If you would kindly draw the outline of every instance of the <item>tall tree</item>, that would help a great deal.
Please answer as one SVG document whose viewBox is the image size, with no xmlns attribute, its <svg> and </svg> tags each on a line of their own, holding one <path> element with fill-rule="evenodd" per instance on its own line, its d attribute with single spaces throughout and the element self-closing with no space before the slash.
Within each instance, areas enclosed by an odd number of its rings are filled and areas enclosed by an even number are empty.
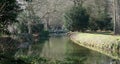
<svg viewBox="0 0 120 64">
<path fill-rule="evenodd" d="M 73 6 L 70 10 L 66 12 L 64 16 L 65 24 L 66 28 L 71 31 L 82 31 L 82 32 L 86 30 L 88 26 L 89 16 L 86 11 L 86 9 L 81 6 Z"/>
<path fill-rule="evenodd" d="M 114 10 L 113 8 L 114 18 L 114 33 L 115 35 L 120 34 L 120 0 L 113 0 L 113 6 Z"/>
</svg>

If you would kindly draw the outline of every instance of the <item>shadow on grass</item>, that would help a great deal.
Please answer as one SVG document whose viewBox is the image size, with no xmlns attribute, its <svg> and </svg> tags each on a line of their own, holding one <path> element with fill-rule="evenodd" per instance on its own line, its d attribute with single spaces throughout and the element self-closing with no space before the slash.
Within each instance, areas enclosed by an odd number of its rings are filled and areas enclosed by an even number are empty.
<svg viewBox="0 0 120 64">
<path fill-rule="evenodd" d="M 99 32 L 84 32 L 87 33 L 94 34 L 98 34 L 109 35 L 113 35 L 113 32 L 104 32 L 106 31 L 102 32 L 101 31 Z"/>
</svg>

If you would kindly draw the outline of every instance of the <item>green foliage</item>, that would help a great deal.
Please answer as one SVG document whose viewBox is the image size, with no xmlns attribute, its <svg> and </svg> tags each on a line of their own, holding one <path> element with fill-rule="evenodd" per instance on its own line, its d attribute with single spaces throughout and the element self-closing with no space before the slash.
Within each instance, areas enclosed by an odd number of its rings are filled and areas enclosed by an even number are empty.
<svg viewBox="0 0 120 64">
<path fill-rule="evenodd" d="M 80 64 L 85 64 L 83 63 L 85 59 L 86 61 L 86 58 L 82 57 L 84 58 L 76 58 L 78 57 L 73 58 L 69 57 L 70 58 L 65 58 L 64 60 L 60 60 L 50 59 L 42 57 L 36 56 L 22 56 L 18 57 L 18 58 L 23 61 L 27 64 L 75 64 L 79 63 Z"/>
<path fill-rule="evenodd" d="M 44 33 L 44 25 L 39 23 L 38 23 L 31 25 L 31 28 L 32 34 L 37 33 Z M 27 24 L 23 23 L 16 23 L 17 29 L 18 32 L 23 33 L 28 33 L 28 28 Z"/>
<path fill-rule="evenodd" d="M 31 26 L 33 27 L 30 29 L 32 29 L 32 33 L 38 33 L 44 31 L 44 25 L 42 24 L 36 24 Z"/>
<path fill-rule="evenodd" d="M 45 31 L 45 30 L 41 32 L 40 35 L 40 36 L 45 37 L 47 37 L 49 35 L 49 31 Z"/>
<path fill-rule="evenodd" d="M 110 16 L 109 18 L 109 14 L 108 16 L 105 12 L 104 14 L 101 14 L 96 17 L 90 17 L 89 25 L 89 29 L 93 31 L 100 30 L 113 30 L 113 24 L 111 20 L 112 20 Z"/>
<path fill-rule="evenodd" d="M 18 23 L 20 22 L 14 24 L 17 28 L 17 32 L 20 33 L 28 33 L 28 28 L 26 24 L 24 23 Z"/>
<path fill-rule="evenodd" d="M 65 24 L 66 28 L 71 31 L 85 31 L 83 30 L 87 29 L 88 26 L 89 16 L 86 11 L 86 9 L 81 6 L 73 6 L 71 9 L 66 12 L 64 16 Z"/>
<path fill-rule="evenodd" d="M 28 30 L 28 24 L 28 23 L 32 23 L 30 24 L 29 25 L 32 27 L 30 28 L 32 33 L 39 33 L 43 31 L 44 31 L 44 26 L 41 22 L 41 21 L 40 17 L 33 15 L 31 16 L 27 13 L 30 11 L 27 10 L 25 11 L 23 11 L 23 12 L 19 14 L 17 20 L 20 22 L 16 23 L 16 24 L 18 28 L 17 28 L 19 32 L 20 30 L 20 33 L 28 33 L 29 28 Z"/>
<path fill-rule="evenodd" d="M 21 56 L 18 58 L 26 62 L 26 64 L 42 64 L 43 62 L 43 64 L 47 63 L 48 60 L 42 57 L 34 56 Z"/>
<path fill-rule="evenodd" d="M 103 31 L 104 30 L 113 30 L 113 26 L 112 19 L 107 12 L 103 11 L 99 11 L 101 12 L 96 16 L 92 16 L 89 12 L 89 14 L 85 11 L 89 11 L 84 8 L 80 6 L 75 6 L 73 7 L 65 13 L 64 17 L 65 23 L 66 28 L 71 31 L 81 31 L 90 30 L 94 31 L 99 30 Z"/>
<path fill-rule="evenodd" d="M 21 10 L 19 6 L 19 5 L 16 0 L 0 0 L 0 32 L 5 32 L 8 30 L 6 29 L 8 24 L 15 22 L 17 22 L 16 18 L 18 14 Z"/>
</svg>

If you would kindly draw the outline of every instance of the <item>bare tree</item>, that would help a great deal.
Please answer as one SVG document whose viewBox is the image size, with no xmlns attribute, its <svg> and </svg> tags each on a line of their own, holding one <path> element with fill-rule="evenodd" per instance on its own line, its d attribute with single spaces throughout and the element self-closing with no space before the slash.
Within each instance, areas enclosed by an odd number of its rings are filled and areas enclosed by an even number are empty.
<svg viewBox="0 0 120 64">
<path fill-rule="evenodd" d="M 67 7 L 71 5 L 72 2 L 69 0 L 34 0 L 32 3 L 32 5 L 36 15 L 40 17 L 42 21 L 45 25 L 46 29 L 45 27 L 46 31 L 49 27 L 54 26 L 55 28 L 56 24 L 59 25 L 57 24 L 62 25 L 63 25 L 62 18 L 62 16 L 64 12 L 67 8 Z"/>
<path fill-rule="evenodd" d="M 73 1 L 75 7 L 76 6 L 81 5 L 82 6 L 86 0 L 70 0 Z"/>
</svg>

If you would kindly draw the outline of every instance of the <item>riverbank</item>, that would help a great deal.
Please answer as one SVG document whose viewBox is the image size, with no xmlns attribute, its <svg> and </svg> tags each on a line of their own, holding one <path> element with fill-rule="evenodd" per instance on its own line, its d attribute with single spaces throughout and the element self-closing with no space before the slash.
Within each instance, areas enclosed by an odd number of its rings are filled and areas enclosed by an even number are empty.
<svg viewBox="0 0 120 64">
<path fill-rule="evenodd" d="M 71 40 L 75 42 L 77 44 L 91 49 L 96 51 L 104 53 L 109 56 L 113 57 L 117 59 L 120 58 L 120 54 L 119 56 L 120 52 L 120 36 L 109 35 L 99 34 L 95 34 L 85 33 L 73 32 L 75 33 L 71 33 L 70 36 Z"/>
</svg>

